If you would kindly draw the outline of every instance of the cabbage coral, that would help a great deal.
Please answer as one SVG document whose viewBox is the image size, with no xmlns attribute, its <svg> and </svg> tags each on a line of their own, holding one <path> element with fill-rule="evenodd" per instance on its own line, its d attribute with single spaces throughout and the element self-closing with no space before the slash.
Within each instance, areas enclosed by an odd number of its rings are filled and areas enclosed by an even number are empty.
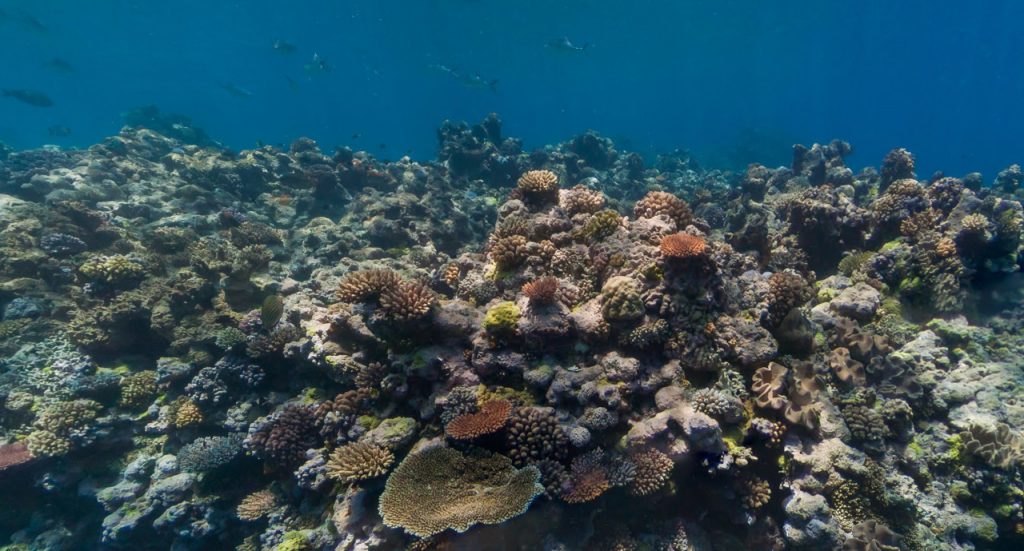
<svg viewBox="0 0 1024 551">
<path fill-rule="evenodd" d="M 498 524 L 523 513 L 544 489 L 540 484 L 540 471 L 535 467 L 516 469 L 508 458 L 499 454 L 476 453 L 469 456 L 447 447 L 434 447 L 407 456 L 389 477 L 379 501 L 379 511 L 386 526 L 403 529 L 414 536 L 429 537 L 449 529 L 462 532 L 477 524 Z"/>
</svg>

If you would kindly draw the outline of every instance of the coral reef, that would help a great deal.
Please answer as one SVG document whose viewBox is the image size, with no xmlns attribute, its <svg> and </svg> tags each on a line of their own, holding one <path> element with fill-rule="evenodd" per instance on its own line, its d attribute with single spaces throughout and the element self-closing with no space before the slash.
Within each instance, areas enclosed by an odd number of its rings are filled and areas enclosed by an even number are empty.
<svg viewBox="0 0 1024 551">
<path fill-rule="evenodd" d="M 1024 249 L 1021 169 L 1012 165 L 989 181 L 976 174 L 918 181 L 911 152 L 893 148 L 878 169 L 850 170 L 846 142 L 794 146 L 792 165 L 773 169 L 755 162 L 738 174 L 701 167 L 682 150 L 649 163 L 592 131 L 527 153 L 493 114 L 477 125 L 444 123 L 436 161 L 382 161 L 365 151 L 323 150 L 312 140 L 235 152 L 216 147 L 182 120 L 141 112 L 139 124 L 86 150 L 2 152 L 0 166 L 0 481 L 32 510 L 6 512 L 0 530 L 17 549 L 212 549 L 482 549 L 500 541 L 521 549 L 1010 549 L 1024 547 L 1024 403 L 1021 398 L 1024 312 L 1018 291 Z"/>
</svg>

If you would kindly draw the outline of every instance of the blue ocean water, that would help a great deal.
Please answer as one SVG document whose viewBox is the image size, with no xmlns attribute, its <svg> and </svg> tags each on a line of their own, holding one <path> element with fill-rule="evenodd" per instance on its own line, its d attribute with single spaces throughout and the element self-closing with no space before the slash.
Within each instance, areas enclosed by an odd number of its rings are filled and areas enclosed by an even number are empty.
<svg viewBox="0 0 1024 551">
<path fill-rule="evenodd" d="M 685 147 L 712 166 L 742 165 L 755 159 L 774 165 L 788 162 L 790 144 L 843 138 L 855 146 L 854 166 L 876 164 L 890 147 L 903 146 L 916 153 L 921 176 L 940 169 L 951 175 L 982 169 L 987 179 L 1020 156 L 1018 131 L 1024 124 L 1024 42 L 1019 39 L 1024 3 L 1013 1 L 758 2 L 753 0 L 500 2 L 496 0 L 202 1 L 95 0 L 87 1 L 0 1 L 0 88 L 39 90 L 53 99 L 54 107 L 35 107 L 7 98 L 0 102 L 0 140 L 20 149 L 48 143 L 83 147 L 117 131 L 127 110 L 147 103 L 188 115 L 218 141 L 235 148 L 286 142 L 303 135 L 331 144 L 349 144 L 391 159 L 409 152 L 416 158 L 431 158 L 436 147 L 435 128 L 444 118 L 475 121 L 492 110 L 504 118 L 507 134 L 524 138 L 527 148 L 552 143 L 592 127 L 624 147 L 649 155 Z M 548 44 L 564 36 L 586 51 L 563 51 Z M 325 73 L 305 71 L 315 54 L 328 65 Z"/>
</svg>

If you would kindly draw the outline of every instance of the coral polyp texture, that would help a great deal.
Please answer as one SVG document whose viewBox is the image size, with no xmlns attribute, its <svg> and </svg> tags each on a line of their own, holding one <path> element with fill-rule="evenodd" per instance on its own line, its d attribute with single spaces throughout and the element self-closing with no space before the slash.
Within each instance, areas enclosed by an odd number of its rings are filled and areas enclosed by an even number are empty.
<svg viewBox="0 0 1024 551">
<path fill-rule="evenodd" d="M 364 151 L 322 149 L 310 139 L 234 152 L 181 138 L 201 135 L 177 119 L 161 126 L 177 138 L 136 126 L 85 150 L 0 151 L 0 484 L 15 506 L 0 512 L 0 533 L 14 549 L 564 549 L 952 550 L 1024 548 L 1024 407 L 1024 309 L 1020 296 L 1024 179 L 1017 164 L 987 178 L 938 174 L 919 181 L 913 154 L 897 146 L 876 167 L 854 172 L 845 162 L 853 147 L 839 140 L 793 148 L 791 165 L 773 169 L 754 160 L 740 173 L 703 167 L 680 150 L 649 161 L 592 132 L 528 152 L 501 131 L 501 120 L 492 115 L 476 126 L 447 121 L 439 131 L 438 159 L 383 161 Z"/>
</svg>

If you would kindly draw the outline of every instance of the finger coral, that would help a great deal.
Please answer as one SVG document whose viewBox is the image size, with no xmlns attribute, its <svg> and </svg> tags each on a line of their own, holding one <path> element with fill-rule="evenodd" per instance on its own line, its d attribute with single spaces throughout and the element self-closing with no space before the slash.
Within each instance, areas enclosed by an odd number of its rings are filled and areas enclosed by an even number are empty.
<svg viewBox="0 0 1024 551">
<path fill-rule="evenodd" d="M 427 537 L 449 530 L 463 532 L 477 524 L 498 524 L 523 513 L 544 489 L 539 483 L 540 473 L 536 467 L 515 468 L 507 458 L 499 454 L 483 454 L 465 455 L 453 449 L 442 447 L 434 447 L 407 456 L 389 477 L 379 501 L 379 510 L 386 526 L 405 529 L 408 533 L 421 537 Z"/>
<path fill-rule="evenodd" d="M 336 448 L 329 457 L 326 464 L 326 473 L 330 478 L 348 483 L 374 478 L 383 475 L 394 461 L 394 457 L 390 450 L 379 445 L 363 442 L 354 442 Z"/>
<path fill-rule="evenodd" d="M 550 410 L 528 407 L 516 409 L 511 416 L 506 429 L 509 454 L 516 465 L 524 465 L 545 459 L 561 459 L 566 456 L 568 447 L 568 438 Z"/>
</svg>

